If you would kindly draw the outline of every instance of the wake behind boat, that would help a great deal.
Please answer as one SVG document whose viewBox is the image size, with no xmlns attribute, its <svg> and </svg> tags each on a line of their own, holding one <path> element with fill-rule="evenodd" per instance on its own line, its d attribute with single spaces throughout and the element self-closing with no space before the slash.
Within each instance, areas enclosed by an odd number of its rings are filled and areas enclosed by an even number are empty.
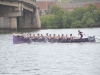
<svg viewBox="0 0 100 75">
<path fill-rule="evenodd" d="M 66 36 L 68 35 L 64 36 L 62 33 L 61 37 L 59 34 L 57 37 L 55 33 L 52 37 L 50 33 L 49 37 L 47 33 L 46 36 L 43 36 L 41 33 L 41 37 L 38 33 L 37 36 L 33 35 L 32 37 L 30 33 L 29 37 L 28 35 L 26 36 L 22 34 L 18 35 L 20 34 L 13 34 L 13 43 L 15 44 L 20 43 L 24 43 L 37 42 L 45 42 L 58 43 L 73 43 L 86 42 L 95 42 L 96 40 L 95 41 L 95 36 L 90 37 L 92 36 L 90 36 L 86 38 L 81 38 L 73 37 L 71 33 L 70 37 Z"/>
</svg>

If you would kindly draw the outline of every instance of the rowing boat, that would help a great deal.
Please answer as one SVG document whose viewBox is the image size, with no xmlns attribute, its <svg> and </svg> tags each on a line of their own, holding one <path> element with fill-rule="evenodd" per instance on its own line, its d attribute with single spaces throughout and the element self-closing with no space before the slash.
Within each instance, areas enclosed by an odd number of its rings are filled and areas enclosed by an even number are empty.
<svg viewBox="0 0 100 75">
<path fill-rule="evenodd" d="M 24 36 L 19 36 L 13 35 L 13 42 L 14 44 L 19 43 L 24 43 L 37 42 L 47 42 L 56 43 L 54 42 L 61 43 L 73 43 L 86 42 L 96 42 L 95 37 L 95 36 L 85 38 L 79 39 L 81 38 L 69 39 L 52 39 L 54 38 L 50 39 L 44 38 L 40 39 L 36 38 L 37 39 L 28 38 L 22 37 Z"/>
</svg>

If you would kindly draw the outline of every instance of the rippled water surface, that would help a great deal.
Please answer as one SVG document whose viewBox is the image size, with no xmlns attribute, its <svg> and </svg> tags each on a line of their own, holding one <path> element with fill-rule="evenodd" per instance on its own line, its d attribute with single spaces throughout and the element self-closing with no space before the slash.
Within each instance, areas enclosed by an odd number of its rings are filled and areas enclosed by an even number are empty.
<svg viewBox="0 0 100 75">
<path fill-rule="evenodd" d="M 9 33 L 9 31 L 7 34 L 3 33 L 0 34 L 0 75 L 100 75 L 100 28 L 93 28 L 89 29 L 79 29 L 85 33 L 85 36 L 83 37 L 86 37 L 90 35 L 95 35 L 97 39 L 95 40 L 98 42 L 92 43 L 34 43 L 26 44 L 28 43 L 18 44 L 13 44 L 12 39 L 12 32 Z M 34 34 L 41 33 L 45 35 L 46 33 L 57 34 L 63 34 L 61 33 L 68 34 L 68 36 L 71 32 L 74 36 L 78 36 L 77 30 L 80 30 L 78 29 L 49 29 L 47 30 L 40 30 L 34 31 L 24 32 L 24 34 L 30 33 Z"/>
</svg>

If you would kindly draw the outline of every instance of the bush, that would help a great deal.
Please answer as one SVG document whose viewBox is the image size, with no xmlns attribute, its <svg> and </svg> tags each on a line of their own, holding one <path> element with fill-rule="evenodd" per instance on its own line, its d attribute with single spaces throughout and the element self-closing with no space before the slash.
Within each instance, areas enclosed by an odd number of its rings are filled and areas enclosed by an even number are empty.
<svg viewBox="0 0 100 75">
<path fill-rule="evenodd" d="M 50 12 L 50 14 L 42 16 L 41 17 L 41 22 L 42 28 L 71 28 L 69 27 L 73 28 L 77 28 L 92 27 L 100 27 L 100 9 L 99 9 L 95 6 L 90 4 L 87 8 L 81 8 L 83 7 L 77 8 L 75 8 L 72 12 L 68 12 L 66 9 L 66 11 L 62 10 L 62 8 L 58 6 L 55 6 L 51 7 Z"/>
</svg>

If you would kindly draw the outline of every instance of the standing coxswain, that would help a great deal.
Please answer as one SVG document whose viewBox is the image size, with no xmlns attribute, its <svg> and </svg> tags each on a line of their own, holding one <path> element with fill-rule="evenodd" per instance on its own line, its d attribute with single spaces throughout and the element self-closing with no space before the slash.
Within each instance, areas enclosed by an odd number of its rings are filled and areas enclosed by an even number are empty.
<svg viewBox="0 0 100 75">
<path fill-rule="evenodd" d="M 83 31 L 82 33 L 79 29 L 78 31 L 78 35 L 80 35 L 80 39 L 82 39 L 83 35 Z"/>
</svg>

